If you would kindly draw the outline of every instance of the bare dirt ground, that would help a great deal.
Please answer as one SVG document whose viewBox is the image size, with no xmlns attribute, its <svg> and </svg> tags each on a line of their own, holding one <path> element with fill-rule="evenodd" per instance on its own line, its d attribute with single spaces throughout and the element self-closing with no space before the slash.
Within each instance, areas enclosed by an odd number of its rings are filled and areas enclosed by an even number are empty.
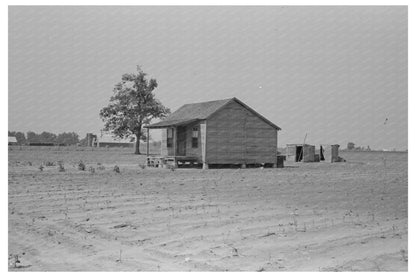
<svg viewBox="0 0 416 277">
<path fill-rule="evenodd" d="M 9 271 L 407 271 L 408 235 L 408 208 L 407 153 L 341 153 L 348 163 L 296 163 L 282 169 L 178 169 L 174 171 L 166 169 L 141 169 L 138 165 L 144 163 L 144 157 L 130 154 L 131 150 L 85 151 L 14 147 L 9 149 L 9 234 L 9 254 L 18 255 L 20 262 L 15 269 L 13 264 L 14 258 L 10 259 Z M 48 161 L 56 163 L 59 159 L 63 161 L 66 172 L 59 172 L 57 166 L 47 166 L 40 172 L 39 164 Z M 87 167 L 86 171 L 78 170 L 78 160 L 83 160 Z M 120 168 L 121 174 L 111 171 L 116 163 Z M 95 167 L 95 174 L 88 171 L 90 166 Z"/>
</svg>

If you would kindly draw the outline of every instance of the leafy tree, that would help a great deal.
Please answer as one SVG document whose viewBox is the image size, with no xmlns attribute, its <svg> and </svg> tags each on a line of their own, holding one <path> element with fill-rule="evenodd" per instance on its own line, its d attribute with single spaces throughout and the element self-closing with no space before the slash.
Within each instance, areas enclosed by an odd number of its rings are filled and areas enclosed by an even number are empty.
<svg viewBox="0 0 416 277">
<path fill-rule="evenodd" d="M 39 143 L 40 141 L 39 135 L 34 132 L 30 131 L 28 132 L 27 133 L 27 142 L 30 143 Z"/>
<path fill-rule="evenodd" d="M 15 135 L 17 142 L 17 143 L 21 145 L 26 144 L 26 138 L 24 133 L 22 132 L 16 132 Z"/>
<path fill-rule="evenodd" d="M 125 138 L 131 135 L 136 135 L 136 141 L 135 154 L 140 154 L 139 145 L 140 147 L 140 139 L 144 139 L 145 135 L 142 131 L 142 125 L 149 124 L 152 119 L 165 117 L 171 111 L 163 105 L 160 101 L 156 99 L 153 91 L 157 86 L 157 81 L 152 78 L 149 81 L 146 77 L 147 74 L 143 72 L 139 65 L 137 67 L 137 73 L 126 74 L 122 75 L 122 81 L 116 84 L 113 90 L 114 94 L 110 99 L 109 105 L 100 110 L 100 116 L 104 123 L 104 131 L 110 131 L 115 135 L 121 138 Z"/>
<path fill-rule="evenodd" d="M 56 138 L 57 136 L 55 134 L 48 132 L 45 131 L 40 134 L 38 134 L 32 131 L 28 131 L 30 132 L 27 132 L 27 142 L 30 143 L 56 143 Z"/>
<path fill-rule="evenodd" d="M 59 144 L 70 145 L 74 145 L 78 143 L 79 141 L 79 135 L 74 132 L 66 132 L 59 134 L 56 138 L 56 142 Z"/>
<path fill-rule="evenodd" d="M 39 139 L 41 143 L 56 143 L 56 138 L 58 137 L 54 134 L 49 132 L 44 132 L 46 131 L 42 132 L 39 136 Z"/>
</svg>

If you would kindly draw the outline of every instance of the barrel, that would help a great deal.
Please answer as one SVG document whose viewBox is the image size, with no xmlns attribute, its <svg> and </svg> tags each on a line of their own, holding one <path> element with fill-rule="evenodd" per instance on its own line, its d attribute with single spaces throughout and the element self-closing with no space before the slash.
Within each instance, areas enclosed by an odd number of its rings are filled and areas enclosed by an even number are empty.
<svg viewBox="0 0 416 277">
<path fill-rule="evenodd" d="M 276 161 L 277 168 L 283 168 L 284 166 L 284 161 L 286 157 L 285 155 L 277 155 L 277 163 Z"/>
</svg>

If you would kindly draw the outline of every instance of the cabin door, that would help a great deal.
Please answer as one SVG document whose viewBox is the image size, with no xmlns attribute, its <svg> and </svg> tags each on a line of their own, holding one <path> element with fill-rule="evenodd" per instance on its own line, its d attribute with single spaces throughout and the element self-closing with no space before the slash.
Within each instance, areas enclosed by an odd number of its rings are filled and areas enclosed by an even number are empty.
<svg viewBox="0 0 416 277">
<path fill-rule="evenodd" d="M 186 126 L 178 126 L 177 129 L 177 151 L 176 155 L 179 156 L 186 156 Z"/>
<path fill-rule="evenodd" d="M 302 161 L 303 159 L 303 155 L 304 155 L 303 151 L 303 149 L 304 151 L 303 146 L 296 146 L 296 154 L 295 161 L 298 162 Z"/>
</svg>

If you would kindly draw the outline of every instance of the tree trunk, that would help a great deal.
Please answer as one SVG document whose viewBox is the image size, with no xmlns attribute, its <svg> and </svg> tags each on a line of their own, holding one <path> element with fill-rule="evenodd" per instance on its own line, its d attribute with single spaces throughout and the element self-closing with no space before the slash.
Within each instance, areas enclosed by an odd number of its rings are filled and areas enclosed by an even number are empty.
<svg viewBox="0 0 416 277">
<path fill-rule="evenodd" d="M 137 132 L 136 135 L 135 151 L 135 154 L 139 154 L 137 155 L 141 154 L 140 151 L 140 144 L 141 130 Z"/>
</svg>

